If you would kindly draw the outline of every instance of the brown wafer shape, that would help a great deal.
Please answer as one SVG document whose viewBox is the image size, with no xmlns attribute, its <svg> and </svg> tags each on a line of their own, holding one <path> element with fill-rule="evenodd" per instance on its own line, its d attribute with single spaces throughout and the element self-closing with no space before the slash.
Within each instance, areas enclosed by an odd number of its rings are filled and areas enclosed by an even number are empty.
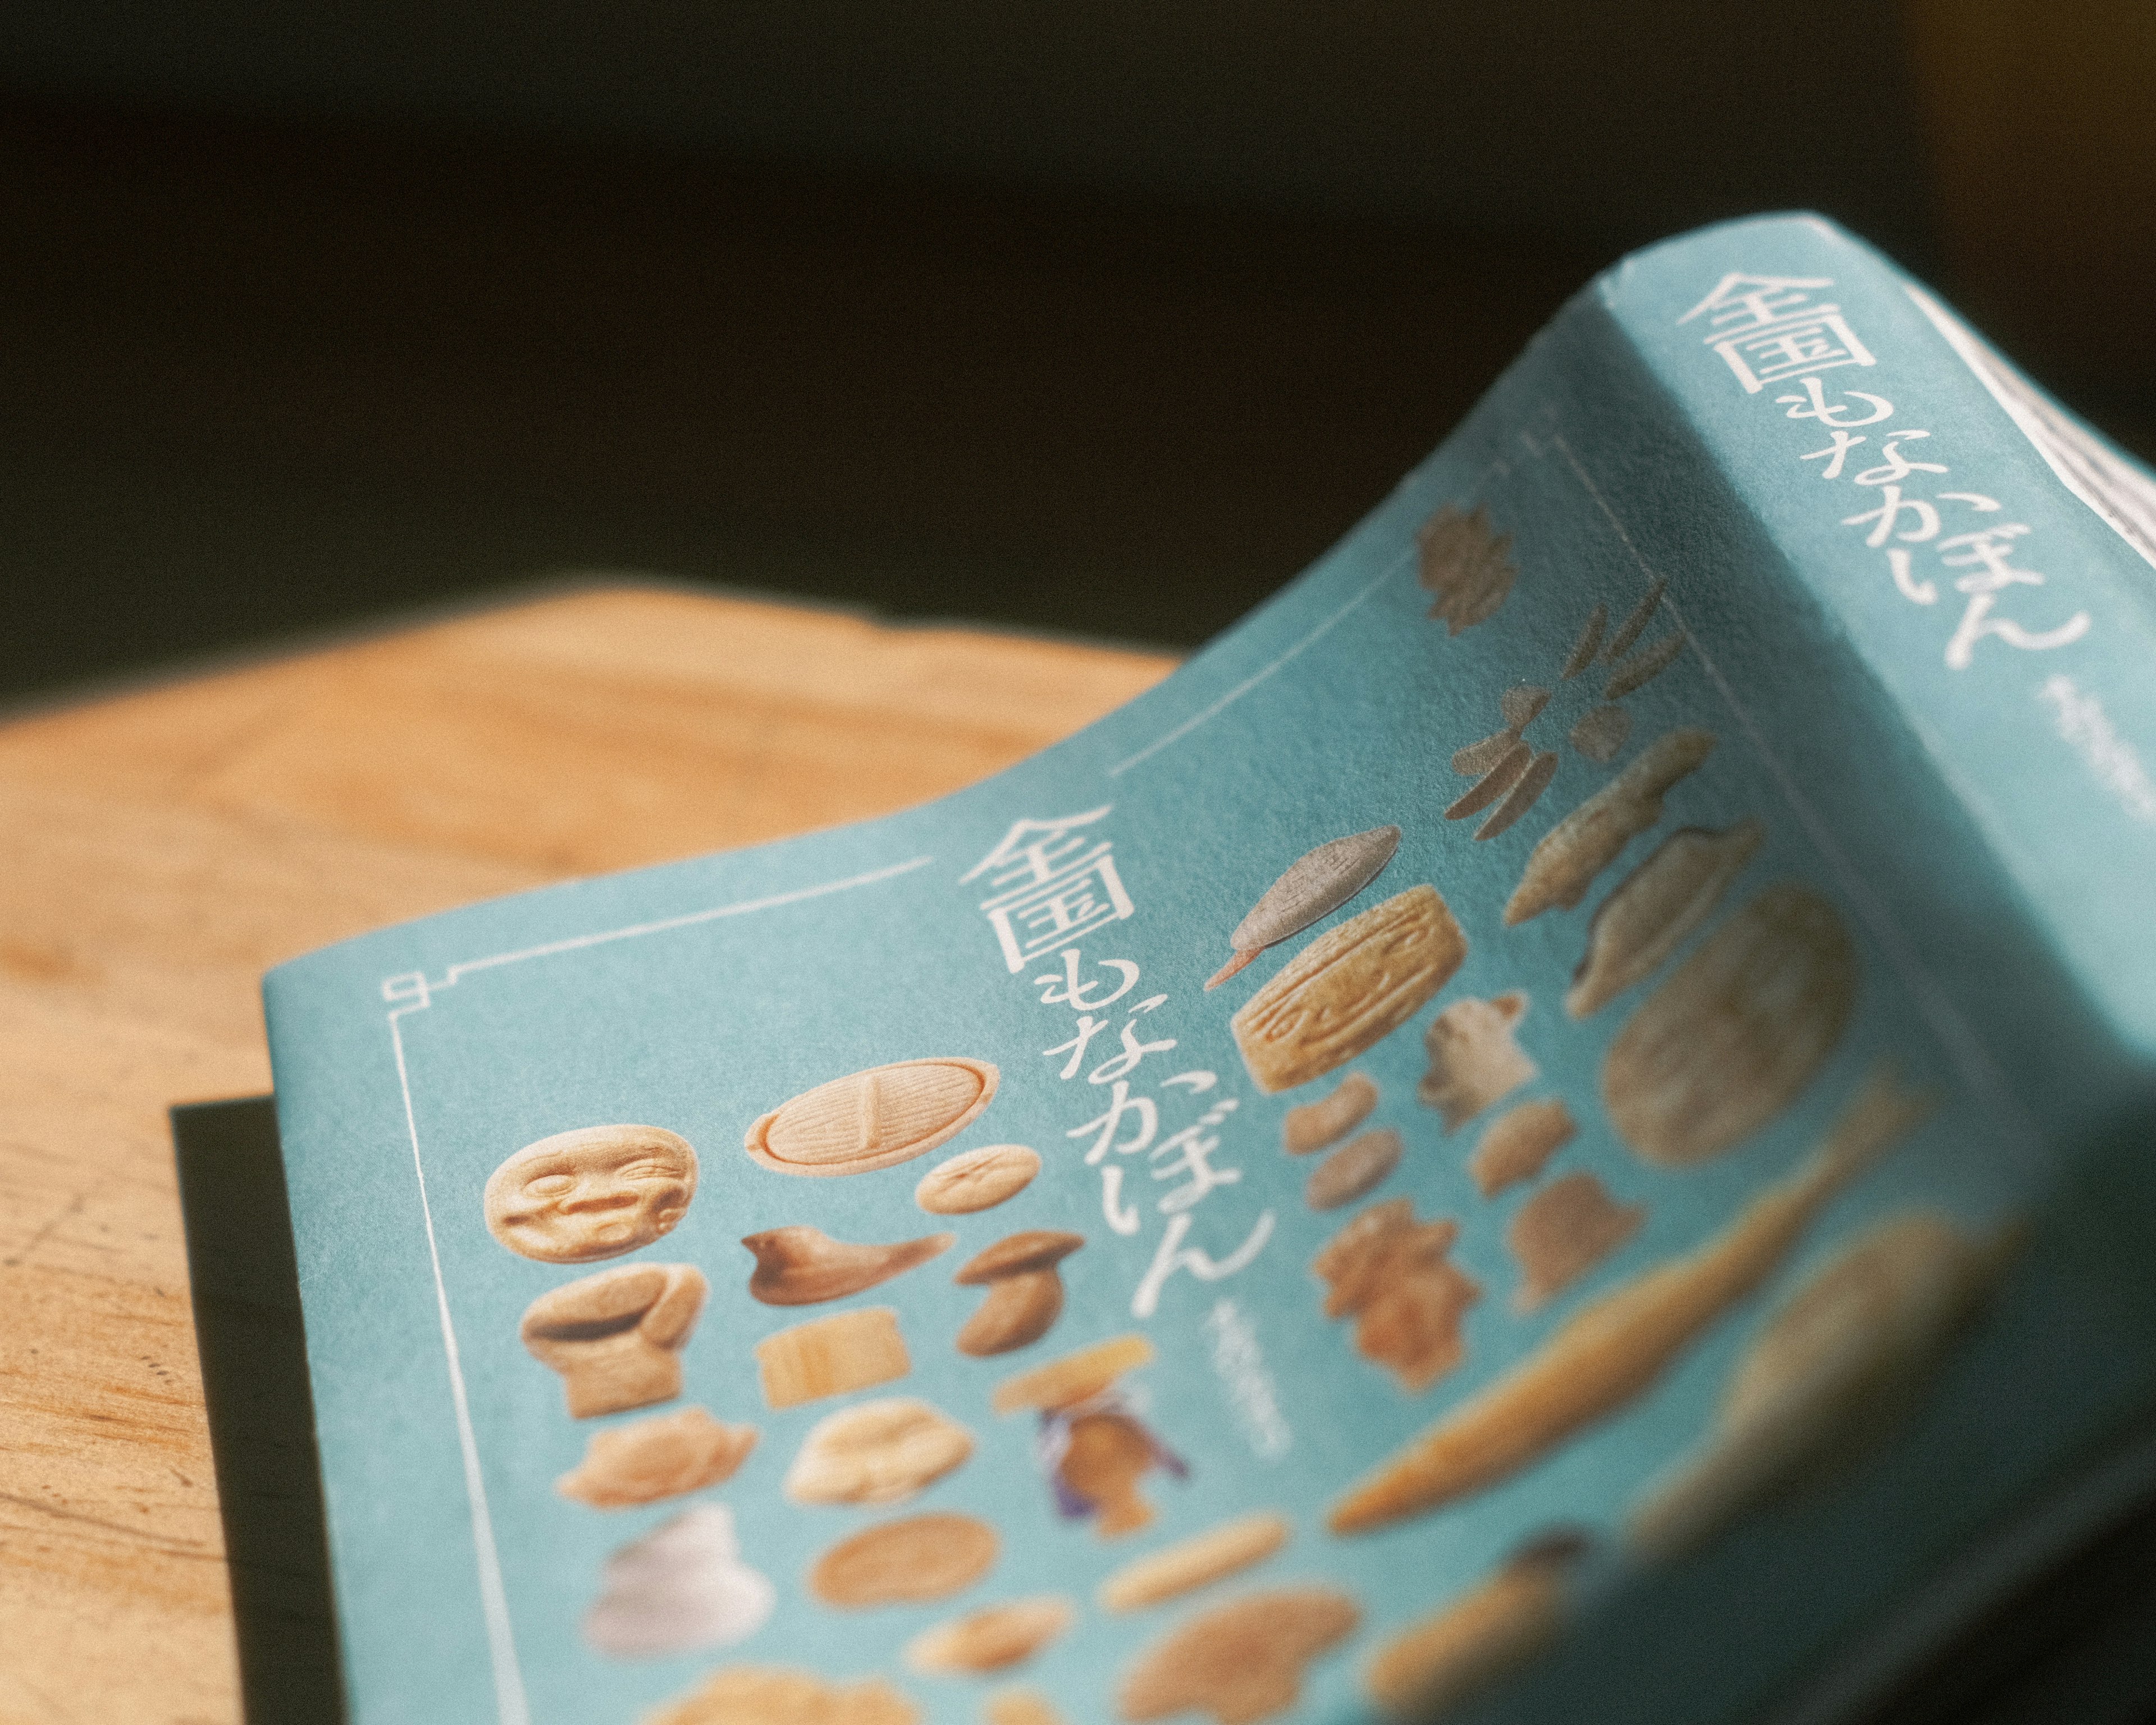
<svg viewBox="0 0 2156 1725">
<path fill-rule="evenodd" d="M 571 1417 L 580 1419 L 626 1410 L 672 1399 L 681 1390 L 680 1350 L 690 1338 L 709 1290 L 706 1278 L 693 1265 L 639 1263 L 602 1272 L 557 1288 L 532 1301 L 522 1317 L 519 1332 L 529 1353 L 562 1375 Z"/>
<path fill-rule="evenodd" d="M 1590 922 L 1586 949 L 1565 1000 L 1566 1012 L 1574 1019 L 1589 1015 L 1622 992 L 1652 974 L 1715 907 L 1727 887 L 1764 841 L 1765 829 L 1757 819 L 1748 819 L 1721 832 L 1688 827 L 1671 835 L 1603 901 Z"/>
<path fill-rule="evenodd" d="M 1332 1588 L 1305 1585 L 1247 1594 L 1193 1617 L 1146 1651 L 1127 1671 L 1116 1693 L 1119 1717 L 1138 1725 L 1194 1711 L 1221 1725 L 1250 1725 L 1286 1711 L 1300 1699 L 1306 1667 L 1350 1635 L 1360 1622 L 1360 1609 L 1349 1596 Z"/>
<path fill-rule="evenodd" d="M 1610 1045 L 1602 1068 L 1602 1092 L 1611 1123 L 1642 1158 L 1662 1167 L 1689 1166 L 1727 1152 L 1781 1112 L 1809 1083 L 1838 1041 L 1854 1010 L 1859 980 L 1855 947 L 1832 905 L 1804 886 L 1784 883 L 1765 890 L 1725 923 L 1640 1005 Z"/>
<path fill-rule="evenodd" d="M 1704 731 L 1680 729 L 1657 738 L 1606 785 L 1551 829 L 1536 846 L 1503 914 L 1506 926 L 1516 926 L 1553 907 L 1575 906 L 1599 871 L 1614 860 L 1631 838 L 1652 827 L 1661 818 L 1665 793 L 1705 760 L 1716 744 L 1713 737 Z"/>
<path fill-rule="evenodd" d="M 725 1425 L 701 1407 L 691 1406 L 671 1414 L 649 1417 L 593 1433 L 579 1466 L 556 1480 L 557 1492 L 597 1508 L 615 1508 L 656 1502 L 724 1483 L 738 1470 L 755 1445 L 759 1434 L 753 1426 Z"/>
<path fill-rule="evenodd" d="M 754 1345 L 764 1396 L 772 1409 L 781 1409 L 895 1380 L 910 1373 L 911 1361 L 892 1307 L 875 1307 L 851 1309 L 778 1332 Z"/>
<path fill-rule="evenodd" d="M 925 1674 L 983 1675 L 1009 1670 L 1029 1660 L 1069 1629 L 1079 1615 L 1072 1602 L 1059 1595 L 1047 1595 L 1001 1603 L 932 1627 L 909 1641 L 904 1655 L 908 1667 Z"/>
<path fill-rule="evenodd" d="M 1616 1204 L 1595 1173 L 1584 1171 L 1561 1177 L 1535 1193 L 1516 1214 L 1507 1228 L 1507 1241 L 1524 1274 L 1513 1302 L 1516 1312 L 1531 1312 L 1582 1276 L 1638 1232 L 1646 1214 L 1640 1206 Z"/>
<path fill-rule="evenodd" d="M 690 1694 L 648 1715 L 644 1725 L 921 1725 L 923 1715 L 912 1702 L 880 1676 L 839 1683 L 795 1669 L 741 1665 L 725 1667 L 711 1674 Z"/>
<path fill-rule="evenodd" d="M 1163 1604 L 1252 1567 L 1280 1551 L 1290 1539 L 1291 1529 L 1284 1517 L 1264 1511 L 1219 1525 L 1124 1565 L 1101 1583 L 1096 1597 L 1104 1610 L 1129 1612 Z"/>
<path fill-rule="evenodd" d="M 765 1168 L 798 1176 L 835 1177 L 868 1172 L 903 1163 L 937 1147 L 968 1126 L 987 1107 L 998 1086 L 998 1069 L 987 1061 L 963 1057 L 938 1057 L 896 1062 L 849 1075 L 806 1091 L 753 1122 L 743 1141 L 749 1157 Z"/>
<path fill-rule="evenodd" d="M 1553 1642 L 1563 1626 L 1567 1572 L 1584 1546 L 1578 1539 L 1562 1537 L 1536 1543 L 1504 1563 L 1491 1579 L 1385 1640 L 1365 1672 L 1366 1688 L 1380 1707 L 1401 1718 L 1435 1719 L 1524 1664 Z"/>
<path fill-rule="evenodd" d="M 1757 1287 L 1787 1255 L 1829 1199 L 1920 1122 L 1930 1106 L 1928 1098 L 1902 1091 L 1890 1071 L 1881 1070 L 1846 1106 L 1824 1142 L 1798 1172 L 1760 1195 L 1722 1231 L 1689 1254 L 1666 1262 L 1589 1304 L 1561 1327 L 1542 1348 L 1486 1389 L 1458 1405 L 1338 1500 L 1327 1519 L 1332 1530 L 1343 1535 L 1367 1532 L 1423 1513 L 1508 1477 L 1647 1389 L 1681 1350 L 1732 1305 Z"/>
<path fill-rule="evenodd" d="M 860 1609 L 889 1604 L 927 1603 L 948 1597 L 978 1582 L 994 1566 L 999 1550 L 995 1528 L 976 1517 L 956 1512 L 930 1512 L 886 1522 L 844 1539 L 820 1555 L 808 1576 L 809 1589 L 824 1604 L 842 1609 Z"/>
</svg>

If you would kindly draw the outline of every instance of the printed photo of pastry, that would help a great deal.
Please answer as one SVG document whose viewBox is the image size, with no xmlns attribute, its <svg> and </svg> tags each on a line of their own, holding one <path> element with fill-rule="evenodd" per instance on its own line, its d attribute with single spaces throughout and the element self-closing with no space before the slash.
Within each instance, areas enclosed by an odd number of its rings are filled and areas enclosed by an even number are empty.
<svg viewBox="0 0 2156 1725">
<path fill-rule="evenodd" d="M 1117 1692 L 1118 1717 L 1136 1725 L 1197 1713 L 1220 1725 L 1249 1725 L 1283 1714 L 1301 1699 L 1306 1667 L 1344 1641 L 1359 1625 L 1362 1615 L 1353 1599 L 1336 1589 L 1310 1585 L 1250 1594 L 1195 1615 L 1146 1650 L 1127 1671 Z"/>
<path fill-rule="evenodd" d="M 1388 1639 L 1368 1665 L 1364 1682 L 1374 1702 L 1399 1720 L 1435 1721 L 1527 1662 L 1555 1640 L 1563 1626 L 1568 1575 L 1589 1548 L 1584 1535 L 1559 1532 L 1540 1537 L 1520 1549 L 1482 1584 Z"/>
<path fill-rule="evenodd" d="M 1042 1163 L 1038 1153 L 1022 1144 L 986 1145 L 952 1156 L 930 1170 L 916 1184 L 914 1200 L 921 1210 L 934 1214 L 972 1214 L 998 1205 L 1021 1192 L 1039 1173 Z"/>
<path fill-rule="evenodd" d="M 1148 1609 L 1194 1592 L 1262 1563 L 1287 1545 L 1291 1530 L 1285 1517 L 1270 1512 L 1259 1512 L 1213 1527 L 1123 1565 L 1100 1584 L 1096 1595 L 1103 1610 L 1128 1612 Z"/>
<path fill-rule="evenodd" d="M 691 1406 L 671 1414 L 655 1415 L 595 1432 L 578 1466 L 557 1478 L 555 1489 L 562 1496 L 603 1510 L 654 1502 L 724 1483 L 737 1472 L 758 1441 L 757 1428 L 720 1422 L 702 1407 Z"/>
<path fill-rule="evenodd" d="M 1460 1327 L 1468 1309 L 1481 1297 L 1479 1286 L 1450 1262 L 1448 1255 L 1458 1236 L 1458 1224 L 1447 1219 L 1418 1222 L 1409 1197 L 1373 1204 L 1347 1223 L 1312 1260 L 1312 1271 L 1329 1286 L 1322 1309 L 1327 1319 L 1354 1318 L 1357 1351 L 1393 1373 L 1403 1390 L 1418 1395 L 1460 1363 L 1466 1353 Z"/>
<path fill-rule="evenodd" d="M 571 1417 L 580 1419 L 624 1411 L 674 1399 L 681 1393 L 681 1356 L 709 1293 L 702 1272 L 690 1265 L 643 1263 L 600 1272 L 542 1295 L 528 1307 L 521 1322 L 521 1337 L 528 1352 L 562 1376 Z"/>
<path fill-rule="evenodd" d="M 1153 1349 L 1143 1335 L 1132 1334 L 1109 1339 L 1005 1381 L 992 1394 L 991 1406 L 999 1416 L 1029 1409 L 1037 1414 L 1036 1455 L 1047 1474 L 1058 1513 L 1067 1519 L 1089 1521 L 1101 1538 L 1123 1538 L 1150 1525 L 1157 1512 L 1139 1490 L 1145 1476 L 1158 1468 L 1177 1478 L 1188 1477 L 1188 1466 L 1148 1429 L 1119 1386 L 1122 1378 L 1152 1361 Z"/>
<path fill-rule="evenodd" d="M 808 1431 L 784 1479 L 784 1495 L 796 1503 L 876 1507 L 905 1502 L 963 1465 L 973 1452 L 973 1439 L 966 1428 L 926 1402 L 913 1398 L 891 1398 L 855 1404 L 826 1417 Z"/>
<path fill-rule="evenodd" d="M 753 1348 L 767 1403 L 775 1411 L 896 1380 L 908 1374 L 912 1365 L 893 1307 L 875 1307 L 854 1309 L 800 1324 L 762 1338 Z"/>
<path fill-rule="evenodd" d="M 945 1233 L 888 1245 L 861 1245 L 838 1242 L 812 1225 L 795 1224 L 744 1237 L 740 1242 L 757 1260 L 747 1286 L 751 1296 L 763 1304 L 783 1307 L 821 1303 L 865 1291 L 937 1256 L 955 1243 L 956 1235 Z"/>
<path fill-rule="evenodd" d="M 819 1557 L 808 1576 L 809 1592 L 822 1603 L 839 1609 L 860 1610 L 886 1605 L 931 1603 L 947 1598 L 976 1584 L 994 1567 L 1000 1544 L 993 1527 L 971 1515 L 944 1512 L 920 1514 L 887 1522 L 844 1539 Z"/>
<path fill-rule="evenodd" d="M 907 1060 L 856 1072 L 806 1091 L 753 1122 L 744 1139 L 747 1153 L 759 1166 L 800 1177 L 829 1178 L 869 1172 L 904 1163 L 937 1147 L 965 1128 L 987 1108 L 998 1087 L 998 1068 L 986 1061 L 960 1057 Z"/>
<path fill-rule="evenodd" d="M 736 1665 L 715 1671 L 692 1693 L 649 1714 L 642 1725 L 923 1725 L 925 1715 L 915 1703 L 881 1676 L 836 1682 L 797 1669 Z"/>
<path fill-rule="evenodd" d="M 1440 893 L 1424 883 L 1410 888 L 1327 931 L 1305 947 L 1231 1017 L 1230 1027 L 1251 1078 L 1267 1094 L 1277 1093 L 1325 1075 L 1354 1059 L 1409 1019 L 1443 987 L 1466 957 L 1466 938 Z"/>
<path fill-rule="evenodd" d="M 550 1263 L 581 1263 L 614 1257 L 650 1244 L 670 1232 L 687 1212 L 697 1186 L 697 1158 L 689 1142 L 674 1132 L 647 1125 L 603 1125 L 562 1132 L 527 1145 L 504 1161 L 486 1182 L 483 1207 L 489 1230 L 501 1245 L 526 1258 Z"/>
<path fill-rule="evenodd" d="M 1048 1595 L 991 1605 L 924 1631 L 907 1644 L 903 1658 L 909 1668 L 927 1675 L 987 1675 L 1009 1670 L 1029 1660 L 1070 1627 L 1077 1619 L 1076 1606 L 1063 1596 Z"/>
<path fill-rule="evenodd" d="M 1398 850 L 1402 831 L 1397 825 L 1388 825 L 1338 838 L 1313 848 L 1289 865 L 1254 905 L 1229 937 L 1233 957 L 1204 986 L 1209 992 L 1230 978 L 1269 947 L 1302 931 L 1353 898 L 1383 871 Z"/>
<path fill-rule="evenodd" d="M 721 1504 L 692 1507 L 615 1552 L 604 1565 L 603 1592 L 583 1618 L 583 1637 L 598 1651 L 616 1657 L 645 1657 L 680 1654 L 742 1641 L 763 1625 L 775 1608 L 776 1591 L 769 1579 L 742 1562 L 731 1512 Z"/>
<path fill-rule="evenodd" d="M 1645 1390 L 1697 1336 L 1767 1279 L 1795 1247 L 1813 1219 L 1834 1196 L 1915 1130 L 1930 1111 L 1930 1097 L 1903 1088 L 1889 1069 L 1881 1069 L 1845 1107 L 1819 1147 L 1798 1170 L 1758 1196 L 1722 1230 L 1691 1252 L 1650 1270 L 1584 1307 L 1529 1358 L 1452 1409 L 1339 1499 L 1327 1519 L 1333 1532 L 1356 1535 L 1423 1514 L 1509 1477 Z"/>
<path fill-rule="evenodd" d="M 1417 531 L 1418 580 L 1434 597 L 1429 616 L 1445 622 L 1450 637 L 1495 616 L 1511 591 L 1519 572 L 1509 556 L 1512 536 L 1496 533 L 1486 508 L 1479 504 L 1470 512 L 1447 503 L 1429 517 Z"/>
<path fill-rule="evenodd" d="M 961 1268 L 953 1279 L 958 1285 L 984 1287 L 987 1297 L 954 1338 L 958 1352 L 974 1357 L 991 1357 L 1028 1346 L 1045 1337 L 1063 1309 L 1065 1291 L 1057 1266 L 1086 1243 L 1081 1234 L 1037 1229 L 1011 1235 L 986 1248 Z"/>
</svg>

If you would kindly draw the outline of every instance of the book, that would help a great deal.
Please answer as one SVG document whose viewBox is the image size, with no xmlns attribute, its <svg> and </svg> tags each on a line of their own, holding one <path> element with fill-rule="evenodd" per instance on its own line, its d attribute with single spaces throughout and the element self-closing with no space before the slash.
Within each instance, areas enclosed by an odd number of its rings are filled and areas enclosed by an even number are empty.
<svg viewBox="0 0 2156 1725">
<path fill-rule="evenodd" d="M 881 820 L 480 905 L 352 940 L 271 972 L 265 993 L 349 1712 L 355 1721 L 1039 1721 L 1834 1718 L 1876 1694 L 1974 1612 L 2156 1486 L 2156 483 L 2035 390 L 1932 294 L 1828 222 L 1800 215 L 1728 223 L 1630 256 L 1572 300 L 1444 445 L 1312 569 L 1153 691 L 1063 743 L 967 791 Z"/>
</svg>

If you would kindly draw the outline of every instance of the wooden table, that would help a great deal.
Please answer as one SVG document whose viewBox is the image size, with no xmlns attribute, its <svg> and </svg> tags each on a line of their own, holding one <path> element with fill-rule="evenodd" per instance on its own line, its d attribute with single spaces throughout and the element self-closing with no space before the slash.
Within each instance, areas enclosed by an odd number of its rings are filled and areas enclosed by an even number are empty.
<svg viewBox="0 0 2156 1725">
<path fill-rule="evenodd" d="M 1149 686 L 1173 667 L 1167 657 L 944 629 L 889 629 L 847 615 L 645 588 L 597 588 L 21 720 L 0 729 L 0 1725 L 105 1721 L 203 1725 L 241 1717 L 228 1582 L 193 1329 L 167 1106 L 270 1087 L 256 983 L 280 959 L 376 926 L 560 878 L 742 845 L 890 811 L 963 786 L 1060 738 Z"/>
</svg>

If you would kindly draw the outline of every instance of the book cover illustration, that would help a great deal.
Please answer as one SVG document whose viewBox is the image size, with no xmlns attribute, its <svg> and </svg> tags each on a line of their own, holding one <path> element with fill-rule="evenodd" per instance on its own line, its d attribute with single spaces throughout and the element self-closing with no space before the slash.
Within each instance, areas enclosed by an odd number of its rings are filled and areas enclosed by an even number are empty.
<svg viewBox="0 0 2156 1725">
<path fill-rule="evenodd" d="M 1768 1703 L 2147 1407 L 2156 1378 L 2150 1293 L 2122 1263 L 2156 1216 L 2106 1131 L 2148 1116 L 2156 809 L 2135 742 L 2156 737 L 2137 476 L 2051 428 L 2071 484 L 1955 341 L 1951 316 L 1825 223 L 1794 218 L 1719 228 L 1632 259 L 1573 304 L 1448 444 L 1315 569 L 1153 692 L 1060 747 L 957 797 L 875 823 L 479 906 L 355 941 L 273 973 L 267 990 L 354 1717 L 846 1725 L 1493 1717 L 1722 1721 Z"/>
</svg>

